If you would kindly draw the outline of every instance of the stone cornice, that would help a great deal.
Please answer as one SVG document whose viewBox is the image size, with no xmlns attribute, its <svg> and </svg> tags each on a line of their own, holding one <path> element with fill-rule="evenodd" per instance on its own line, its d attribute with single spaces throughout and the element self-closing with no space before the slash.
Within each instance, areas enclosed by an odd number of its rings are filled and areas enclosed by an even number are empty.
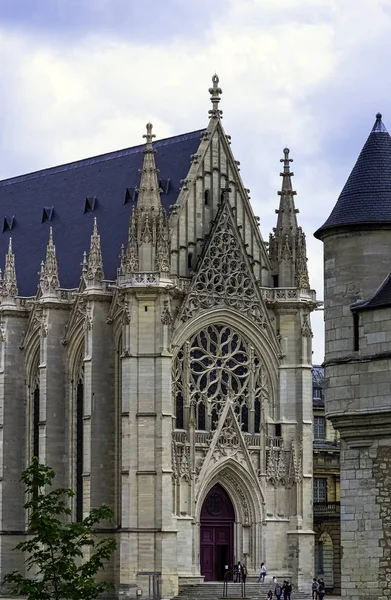
<svg viewBox="0 0 391 600">
<path fill-rule="evenodd" d="M 369 354 L 364 356 L 357 356 L 359 352 L 349 355 L 338 358 L 327 360 L 323 363 L 324 367 L 334 366 L 348 364 L 369 363 L 368 362 L 391 359 L 391 351 L 385 351 L 387 352 Z"/>
<path fill-rule="evenodd" d="M 326 416 L 332 421 L 333 427 L 339 431 L 341 436 L 345 440 L 357 440 L 357 444 L 368 445 L 368 440 L 372 440 L 386 435 L 391 436 L 391 408 L 381 408 L 371 411 L 367 410 L 357 411 L 349 411 L 328 413 L 326 410 Z"/>
</svg>

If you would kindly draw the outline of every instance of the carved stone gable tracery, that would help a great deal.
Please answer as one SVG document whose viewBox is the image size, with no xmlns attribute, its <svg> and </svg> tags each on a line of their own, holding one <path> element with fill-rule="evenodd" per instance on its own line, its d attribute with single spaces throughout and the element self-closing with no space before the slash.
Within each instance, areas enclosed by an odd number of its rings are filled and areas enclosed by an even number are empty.
<svg viewBox="0 0 391 600">
<path fill-rule="evenodd" d="M 189 292 L 179 315 L 179 320 L 183 322 L 194 317 L 201 311 L 213 308 L 218 305 L 231 308 L 245 315 L 261 327 L 267 327 L 269 321 L 266 309 L 258 291 L 257 287 L 246 252 L 235 222 L 228 200 L 224 199 L 217 216 L 215 224 L 197 272 L 193 278 Z"/>
</svg>

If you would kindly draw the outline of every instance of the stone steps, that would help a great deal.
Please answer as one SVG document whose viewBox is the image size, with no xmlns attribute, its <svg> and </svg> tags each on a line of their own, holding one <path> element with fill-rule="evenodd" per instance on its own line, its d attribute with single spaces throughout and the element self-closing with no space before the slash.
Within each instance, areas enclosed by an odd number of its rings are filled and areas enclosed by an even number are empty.
<svg viewBox="0 0 391 600">
<path fill-rule="evenodd" d="M 223 597 L 223 582 L 206 582 L 201 584 L 180 586 L 179 595 L 173 600 L 216 600 Z M 259 583 L 253 581 L 251 582 L 246 582 L 246 598 L 250 598 L 266 600 L 268 591 L 270 590 L 274 591 L 274 585 L 269 582 Z M 241 584 L 228 582 L 228 598 L 241 598 Z M 310 600 L 311 594 L 299 591 L 295 591 L 292 595 L 292 600 Z"/>
</svg>

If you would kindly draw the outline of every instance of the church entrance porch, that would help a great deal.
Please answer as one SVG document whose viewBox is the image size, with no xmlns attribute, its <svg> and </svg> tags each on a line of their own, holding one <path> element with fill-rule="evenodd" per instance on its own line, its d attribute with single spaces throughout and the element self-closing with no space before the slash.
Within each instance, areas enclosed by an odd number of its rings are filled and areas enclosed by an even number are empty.
<svg viewBox="0 0 391 600">
<path fill-rule="evenodd" d="M 232 503 L 227 493 L 221 485 L 216 484 L 209 492 L 203 504 L 201 512 L 200 552 L 201 574 L 205 577 L 205 581 L 222 581 L 227 568 L 231 569 L 233 565 L 233 548 L 234 542 L 233 535 L 234 529 L 233 527 L 235 518 Z"/>
</svg>

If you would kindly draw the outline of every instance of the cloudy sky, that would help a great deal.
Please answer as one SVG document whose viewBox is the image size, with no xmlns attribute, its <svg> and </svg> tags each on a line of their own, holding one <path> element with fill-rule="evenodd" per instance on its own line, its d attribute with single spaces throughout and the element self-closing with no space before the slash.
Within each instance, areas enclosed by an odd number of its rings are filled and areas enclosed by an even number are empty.
<svg viewBox="0 0 391 600">
<path fill-rule="evenodd" d="M 150 119 L 159 138 L 205 127 L 210 104 L 208 91 L 212 74 L 217 71 L 223 91 L 224 130 L 232 136 L 232 147 L 246 186 L 250 188 L 255 213 L 261 217 L 261 230 L 265 239 L 276 222 L 281 151 L 287 144 L 291 150 L 299 220 L 307 234 L 311 283 L 322 300 L 322 244 L 311 236 L 329 214 L 372 127 L 376 111 L 382 111 L 385 124 L 391 126 L 391 0 L 161 0 L 0 0 L 0 51 L 1 105 L 0 114 L 0 179 L 141 143 L 146 121 Z M 315 363 L 323 361 L 323 316 L 320 311 L 313 316 Z"/>
</svg>

